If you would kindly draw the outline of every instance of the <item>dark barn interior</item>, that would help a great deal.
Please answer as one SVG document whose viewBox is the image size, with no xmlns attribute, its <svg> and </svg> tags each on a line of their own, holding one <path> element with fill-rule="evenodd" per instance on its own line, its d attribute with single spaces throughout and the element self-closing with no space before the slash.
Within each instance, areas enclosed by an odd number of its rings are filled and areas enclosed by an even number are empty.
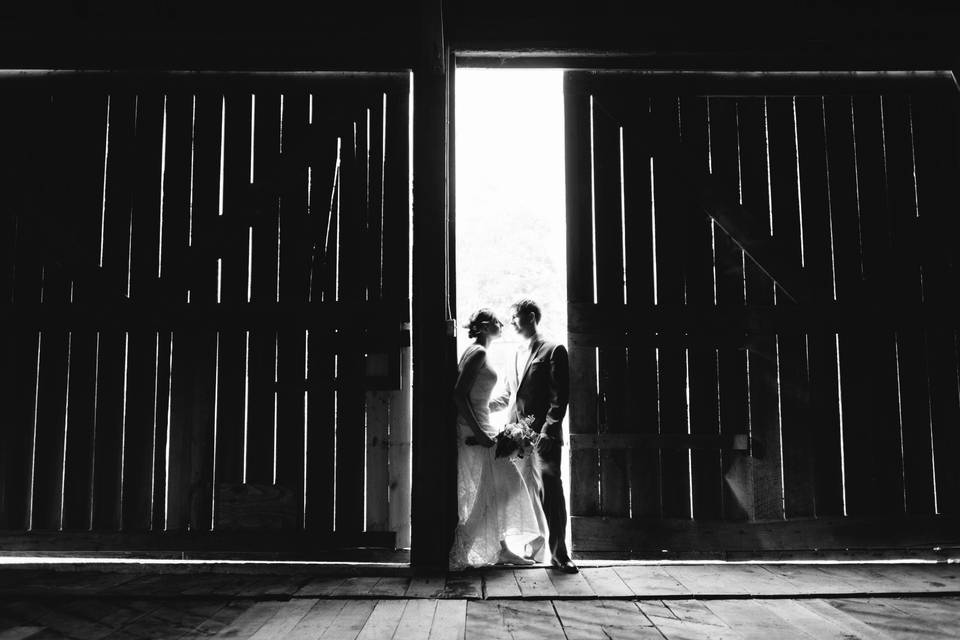
<svg viewBox="0 0 960 640">
<path fill-rule="evenodd" d="M 541 637 L 770 637 L 949 637 L 957 623 L 960 531 L 960 395 L 956 179 L 960 170 L 959 9 L 944 2 L 855 1 L 634 6 L 623 2 L 451 3 L 188 3 L 167 0 L 140 5 L 115 2 L 25 3 L 0 8 L 0 407 L 0 637 Z M 453 386 L 458 358 L 450 309 L 456 308 L 454 115 L 456 69 L 464 67 L 564 68 L 568 332 L 572 392 L 566 424 L 573 551 L 582 573 L 566 577 L 542 568 L 445 573 L 456 513 Z"/>
</svg>

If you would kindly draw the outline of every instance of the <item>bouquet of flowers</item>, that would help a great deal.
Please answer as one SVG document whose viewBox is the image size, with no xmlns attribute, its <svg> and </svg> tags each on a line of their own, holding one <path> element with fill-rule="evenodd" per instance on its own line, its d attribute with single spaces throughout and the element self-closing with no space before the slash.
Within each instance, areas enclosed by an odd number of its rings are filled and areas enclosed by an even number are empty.
<svg viewBox="0 0 960 640">
<path fill-rule="evenodd" d="M 522 458 L 531 451 L 536 444 L 540 434 L 534 431 L 530 426 L 534 421 L 534 416 L 526 415 L 517 422 L 508 424 L 497 434 L 495 454 L 496 458 L 505 458 L 509 457 Z"/>
</svg>

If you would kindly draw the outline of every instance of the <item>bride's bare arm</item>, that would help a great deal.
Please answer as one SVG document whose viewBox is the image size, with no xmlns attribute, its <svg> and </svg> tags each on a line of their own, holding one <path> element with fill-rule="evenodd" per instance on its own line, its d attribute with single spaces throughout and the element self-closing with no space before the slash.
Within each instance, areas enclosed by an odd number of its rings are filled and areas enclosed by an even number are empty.
<svg viewBox="0 0 960 640">
<path fill-rule="evenodd" d="M 467 357 L 459 374 L 454 389 L 454 400 L 458 409 L 466 419 L 478 443 L 487 447 L 492 447 L 495 443 L 485 432 L 479 422 L 469 397 L 470 390 L 475 382 L 479 370 L 485 361 L 486 355 L 484 350 L 477 349 Z"/>
</svg>

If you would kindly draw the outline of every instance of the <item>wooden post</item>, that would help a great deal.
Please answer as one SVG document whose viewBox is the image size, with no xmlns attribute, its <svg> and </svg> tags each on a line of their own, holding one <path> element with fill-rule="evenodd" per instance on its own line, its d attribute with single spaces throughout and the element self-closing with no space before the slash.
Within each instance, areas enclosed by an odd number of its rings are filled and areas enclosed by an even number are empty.
<svg viewBox="0 0 960 640">
<path fill-rule="evenodd" d="M 422 50 L 414 76 L 414 130 L 417 143 L 414 148 L 413 327 L 413 461 L 411 562 L 415 567 L 445 566 L 454 522 L 456 477 L 451 390 L 455 351 L 455 339 L 444 331 L 448 308 L 448 231 L 447 200 L 448 80 L 439 0 L 425 0 L 421 3 L 423 32 L 420 39 Z"/>
</svg>

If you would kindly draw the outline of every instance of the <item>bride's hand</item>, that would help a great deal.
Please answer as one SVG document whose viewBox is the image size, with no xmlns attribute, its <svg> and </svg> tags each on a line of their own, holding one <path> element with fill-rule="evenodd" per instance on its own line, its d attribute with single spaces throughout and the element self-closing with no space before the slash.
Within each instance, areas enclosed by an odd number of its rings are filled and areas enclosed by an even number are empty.
<svg viewBox="0 0 960 640">
<path fill-rule="evenodd" d="M 476 436 L 467 436 L 464 441 L 465 445 L 470 446 L 482 446 L 486 448 L 494 447 L 495 441 L 489 438 L 487 438 L 483 441 L 478 440 Z"/>
</svg>

